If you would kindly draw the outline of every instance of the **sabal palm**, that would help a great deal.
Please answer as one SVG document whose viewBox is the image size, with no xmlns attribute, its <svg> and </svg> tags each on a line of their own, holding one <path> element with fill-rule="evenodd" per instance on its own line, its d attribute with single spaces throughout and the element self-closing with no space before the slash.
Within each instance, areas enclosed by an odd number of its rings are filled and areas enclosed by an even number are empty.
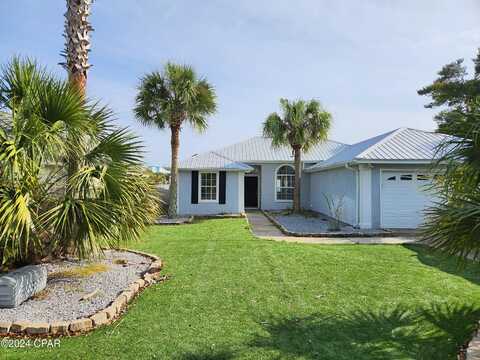
<svg viewBox="0 0 480 360">
<path fill-rule="evenodd" d="M 60 64 L 66 69 L 69 75 L 69 79 L 72 83 L 81 93 L 85 92 L 87 77 L 87 71 L 91 66 L 88 61 L 88 57 L 90 50 L 90 38 L 89 33 L 93 30 L 90 24 L 89 19 L 93 0 L 66 0 L 67 10 L 65 14 L 65 28 L 64 32 L 65 42 L 65 48 L 62 54 L 66 61 Z"/>
<path fill-rule="evenodd" d="M 156 200 L 153 186 L 147 182 L 142 173 L 141 143 L 126 130 L 117 128 L 111 122 L 112 112 L 108 109 L 91 103 L 71 84 L 55 78 L 41 69 L 34 62 L 15 59 L 4 68 L 0 77 L 0 107 L 8 110 L 8 120 L 1 123 L 0 134 L 0 254 L 2 262 L 31 261 L 35 257 L 69 251 L 81 257 L 87 257 L 104 246 L 114 246 L 123 241 L 137 238 L 140 231 L 156 216 Z M 73 158 L 77 165 L 73 173 L 65 171 L 67 163 Z"/>
<path fill-rule="evenodd" d="M 423 230 L 424 237 L 432 245 L 443 250 L 452 255 L 459 255 L 464 258 L 471 257 L 480 259 L 480 120 L 480 98 L 476 98 L 476 103 L 471 112 L 459 114 L 462 118 L 462 124 L 472 124 L 469 131 L 463 132 L 462 137 L 449 137 L 438 149 L 441 156 L 436 165 L 440 174 L 436 179 L 433 188 L 438 194 L 437 200 L 427 211 L 426 223 Z"/>
<path fill-rule="evenodd" d="M 170 128 L 171 134 L 171 167 L 168 216 L 176 216 L 177 211 L 178 154 L 180 141 L 179 136 L 183 125 L 187 123 L 200 132 L 206 130 L 208 117 L 216 112 L 216 95 L 212 86 L 204 78 L 199 78 L 193 68 L 189 66 L 166 63 L 162 73 L 156 71 L 148 74 L 142 78 L 138 90 L 134 112 L 137 119 L 145 125 L 154 126 L 160 129 Z"/>
<path fill-rule="evenodd" d="M 292 101 L 285 99 L 280 99 L 280 105 L 282 112 L 281 114 L 273 113 L 269 115 L 263 125 L 263 130 L 264 136 L 272 138 L 272 146 L 277 147 L 286 145 L 291 147 L 294 156 L 295 172 L 294 197 L 293 202 L 295 213 L 301 210 L 300 194 L 301 180 L 301 157 L 302 151 L 308 151 L 314 145 L 326 139 L 331 125 L 331 114 L 323 109 L 320 103 L 315 100 L 306 101 L 302 100 Z"/>
</svg>

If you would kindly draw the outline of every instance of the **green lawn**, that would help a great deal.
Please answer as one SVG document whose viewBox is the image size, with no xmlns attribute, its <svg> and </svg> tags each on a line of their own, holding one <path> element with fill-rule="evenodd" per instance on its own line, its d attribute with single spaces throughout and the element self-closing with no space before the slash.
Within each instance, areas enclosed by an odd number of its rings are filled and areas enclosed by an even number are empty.
<svg viewBox="0 0 480 360">
<path fill-rule="evenodd" d="M 166 262 L 164 273 L 172 275 L 170 280 L 147 289 L 131 305 L 127 314 L 120 321 L 82 337 L 63 339 L 59 349 L 0 350 L 5 359 L 294 359 L 344 359 L 353 360 L 370 359 L 455 359 L 457 345 L 463 343 L 471 332 L 476 319 L 480 319 L 480 272 L 472 268 L 457 271 L 455 264 L 421 247 L 384 245 L 341 245 L 329 246 L 283 243 L 257 239 L 251 235 L 244 219 L 205 220 L 191 225 L 162 227 L 152 227 L 142 243 L 136 244 L 135 248 L 160 255 Z"/>
</svg>

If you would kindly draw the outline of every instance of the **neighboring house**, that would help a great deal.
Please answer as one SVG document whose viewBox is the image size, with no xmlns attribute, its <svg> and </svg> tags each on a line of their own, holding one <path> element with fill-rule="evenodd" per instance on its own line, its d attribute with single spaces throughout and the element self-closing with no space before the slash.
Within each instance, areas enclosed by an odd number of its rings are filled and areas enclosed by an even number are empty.
<svg viewBox="0 0 480 360">
<path fill-rule="evenodd" d="M 301 204 L 304 209 L 330 214 L 326 198 L 343 201 L 342 221 L 361 228 L 417 228 L 423 221 L 422 211 L 435 197 L 427 189 L 433 175 L 429 168 L 435 156 L 437 146 L 445 139 L 445 135 L 407 128 L 401 128 L 352 145 L 331 141 L 325 141 L 315 146 L 302 156 Z M 230 213 L 242 213 L 247 209 L 280 210 L 292 207 L 294 179 L 295 173 L 291 148 L 285 147 L 273 148 L 269 138 L 256 137 L 218 150 L 194 156 L 179 163 L 178 210 L 180 214 L 200 215 Z"/>
<path fill-rule="evenodd" d="M 171 172 L 167 169 L 161 166 L 157 165 L 149 165 L 148 168 L 149 169 L 153 172 L 156 173 L 164 174 L 165 175 L 169 175 L 170 173 Z"/>
</svg>

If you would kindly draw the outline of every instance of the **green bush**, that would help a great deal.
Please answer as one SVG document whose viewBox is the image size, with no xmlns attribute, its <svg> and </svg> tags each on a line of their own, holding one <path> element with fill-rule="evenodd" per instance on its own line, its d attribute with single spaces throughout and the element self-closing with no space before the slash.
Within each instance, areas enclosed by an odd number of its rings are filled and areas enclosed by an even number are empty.
<svg viewBox="0 0 480 360">
<path fill-rule="evenodd" d="M 2 69 L 0 76 L 0 108 L 8 111 L 0 123 L 0 255 L 2 264 L 32 262 L 46 255 L 53 256 L 68 253 L 83 258 L 98 252 L 103 247 L 117 246 L 120 242 L 138 238 L 143 228 L 156 217 L 158 209 L 154 186 L 142 172 L 142 146 L 139 140 L 125 129 L 116 127 L 112 122 L 112 111 L 86 99 L 66 81 L 56 78 L 30 60 L 14 59 Z"/>
</svg>

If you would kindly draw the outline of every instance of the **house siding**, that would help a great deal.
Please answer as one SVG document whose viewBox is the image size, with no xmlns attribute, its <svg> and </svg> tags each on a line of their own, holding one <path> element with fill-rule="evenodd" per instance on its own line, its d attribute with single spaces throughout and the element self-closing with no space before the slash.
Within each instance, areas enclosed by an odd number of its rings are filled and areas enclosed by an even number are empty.
<svg viewBox="0 0 480 360">
<path fill-rule="evenodd" d="M 197 204 L 191 204 L 191 171 L 179 171 L 178 192 L 178 215 L 203 215 L 226 214 L 238 214 L 244 212 L 244 172 L 236 172 L 228 171 L 226 174 L 226 204 L 212 203 L 204 203 L 200 202 Z"/>
<path fill-rule="evenodd" d="M 294 206 L 292 201 L 275 201 L 275 186 L 276 170 L 282 165 L 288 164 L 293 166 L 293 163 L 280 162 L 278 163 L 261 164 L 260 175 L 259 182 L 260 180 L 260 207 L 264 210 L 279 210 L 290 209 Z M 302 173 L 301 192 L 301 206 L 309 209 L 310 205 L 309 187 L 310 189 L 310 174 L 303 171 Z"/>
<path fill-rule="evenodd" d="M 341 220 L 352 225 L 356 225 L 357 219 L 356 198 L 357 200 L 357 171 L 344 168 L 340 168 L 310 173 L 310 193 L 311 209 L 330 216 L 330 212 L 324 195 L 335 199 L 343 198 L 344 208 Z"/>
</svg>

